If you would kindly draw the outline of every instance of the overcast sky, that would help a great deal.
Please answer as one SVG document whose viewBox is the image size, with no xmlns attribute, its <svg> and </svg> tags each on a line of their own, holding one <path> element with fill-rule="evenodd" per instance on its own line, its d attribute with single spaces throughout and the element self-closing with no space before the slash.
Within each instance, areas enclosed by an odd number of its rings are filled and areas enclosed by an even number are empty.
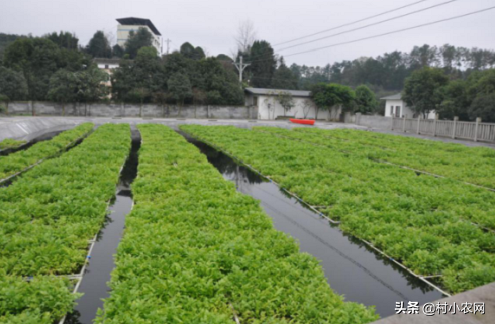
<svg viewBox="0 0 495 324">
<path fill-rule="evenodd" d="M 63 30 L 73 32 L 79 37 L 81 44 L 86 45 L 96 30 L 103 30 L 113 34 L 116 41 L 117 18 L 130 17 L 150 18 L 163 36 L 172 40 L 171 46 L 172 50 L 179 48 L 182 43 L 188 41 L 197 46 L 202 46 L 209 55 L 230 54 L 235 47 L 234 36 L 241 21 L 249 20 L 253 22 L 259 39 L 263 39 L 275 44 L 374 15 L 418 1 L 414 0 L 251 0 L 138 0 L 0 0 L 0 32 L 4 33 L 41 35 L 50 32 Z M 396 50 L 409 51 L 415 45 L 429 44 L 438 46 L 448 43 L 459 46 L 495 49 L 495 10 L 476 15 L 401 33 L 286 58 L 286 62 L 310 65 L 323 65 L 343 60 L 351 60 L 364 56 L 375 56 Z M 358 31 L 282 51 L 278 54 L 286 55 L 336 43 L 374 35 L 467 13 L 495 5 L 495 0 L 458 0 L 447 5 Z M 428 0 L 414 6 L 378 18 L 321 35 L 319 37 L 350 29 L 444 2 L 449 0 Z M 284 46 L 275 47 L 276 52 Z"/>
</svg>

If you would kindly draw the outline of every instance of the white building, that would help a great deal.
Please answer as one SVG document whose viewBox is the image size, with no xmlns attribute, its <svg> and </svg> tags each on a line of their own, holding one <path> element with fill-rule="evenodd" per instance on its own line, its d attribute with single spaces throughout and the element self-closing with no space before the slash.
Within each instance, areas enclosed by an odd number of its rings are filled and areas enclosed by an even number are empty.
<svg viewBox="0 0 495 324">
<path fill-rule="evenodd" d="M 111 70 L 119 67 L 120 61 L 120 59 L 118 58 L 111 58 L 113 59 L 105 58 L 96 58 L 92 61 L 96 63 L 99 69 L 102 69 L 111 74 Z"/>
<path fill-rule="evenodd" d="M 103 83 L 108 87 L 112 88 L 111 79 L 110 81 L 112 73 L 113 75 L 113 70 L 119 67 L 120 65 L 120 59 L 118 58 L 108 59 L 110 58 L 94 58 L 93 61 L 98 67 L 100 69 L 105 71 L 109 76 L 108 80 Z M 109 93 L 108 98 L 111 98 L 111 93 Z"/>
<path fill-rule="evenodd" d="M 316 115 L 316 107 L 313 101 L 311 100 L 310 91 L 273 89 L 251 88 L 245 88 L 245 106 L 258 107 L 258 119 L 273 120 L 278 118 L 276 117 L 296 118 L 307 119 L 315 119 Z M 294 103 L 294 107 L 287 111 L 283 107 L 277 99 L 280 93 L 289 93 L 292 95 Z M 330 113 L 327 111 L 318 110 L 318 119 L 323 119 L 338 120 L 340 113 L 340 108 L 334 109 Z"/>
<path fill-rule="evenodd" d="M 412 111 L 406 104 L 402 99 L 401 93 L 381 98 L 381 100 L 386 100 L 385 117 L 391 117 L 400 118 L 404 117 L 409 118 L 416 118 L 417 114 Z M 435 111 L 432 111 L 428 114 L 427 119 L 435 119 Z"/>
<path fill-rule="evenodd" d="M 119 22 L 117 29 L 117 44 L 123 48 L 125 47 L 125 44 L 129 36 L 130 31 L 134 31 L 135 33 L 141 28 L 145 28 L 151 33 L 153 37 L 152 41 L 152 45 L 156 48 L 158 53 L 161 54 L 162 52 L 162 41 L 160 33 L 151 21 L 152 20 L 141 18 L 130 17 L 126 18 L 115 19 Z"/>
</svg>

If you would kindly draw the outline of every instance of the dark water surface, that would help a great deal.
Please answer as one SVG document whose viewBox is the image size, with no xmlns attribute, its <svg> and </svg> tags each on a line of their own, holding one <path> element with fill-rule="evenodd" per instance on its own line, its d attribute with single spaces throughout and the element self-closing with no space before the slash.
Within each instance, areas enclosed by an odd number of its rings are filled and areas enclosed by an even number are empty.
<svg viewBox="0 0 495 324">
<path fill-rule="evenodd" d="M 98 235 L 97 241 L 93 248 L 89 265 L 86 267 L 84 276 L 78 291 L 85 294 L 76 302 L 78 303 L 73 312 L 67 316 L 65 323 L 80 324 L 91 324 L 95 318 L 98 308 L 103 308 L 103 303 L 102 299 L 109 297 L 110 289 L 107 285 L 111 277 L 110 275 L 115 266 L 114 259 L 114 255 L 122 237 L 125 223 L 125 216 L 131 211 L 133 202 L 130 187 L 137 174 L 138 156 L 138 151 L 140 147 L 140 136 L 137 131 L 133 131 L 132 136 L 132 146 L 130 154 L 121 173 L 116 195 L 115 200 L 109 208 L 110 212 L 105 225 L 101 230 Z"/>
<path fill-rule="evenodd" d="M 249 169 L 238 164 L 230 157 L 201 142 L 188 138 L 190 142 L 197 146 L 207 157 L 210 163 L 217 168 L 224 178 L 235 183 L 238 191 L 251 196 L 261 201 L 261 206 L 272 219 L 276 229 L 283 231 L 299 241 L 301 251 L 306 252 L 316 257 L 320 262 L 324 270 L 328 282 L 332 289 L 339 294 L 344 295 L 346 300 L 361 303 L 368 306 L 375 305 L 377 311 L 382 318 L 395 314 L 395 308 L 396 302 L 404 301 L 407 306 L 407 301 L 416 301 L 421 304 L 442 298 L 442 294 L 408 273 L 395 264 L 389 261 L 356 238 L 342 233 L 337 227 L 333 226 L 325 219 L 306 208 L 295 199 L 287 195 L 274 184 L 263 180 L 263 178 Z"/>
</svg>

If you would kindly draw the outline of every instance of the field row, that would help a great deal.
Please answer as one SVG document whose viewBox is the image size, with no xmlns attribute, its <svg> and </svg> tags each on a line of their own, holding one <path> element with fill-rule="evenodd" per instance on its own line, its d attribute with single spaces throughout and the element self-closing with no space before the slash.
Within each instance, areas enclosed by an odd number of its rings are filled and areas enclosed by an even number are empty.
<svg viewBox="0 0 495 324">
<path fill-rule="evenodd" d="M 71 309 L 75 296 L 70 294 L 68 287 L 70 282 L 54 275 L 67 275 L 77 273 L 85 263 L 89 242 L 100 229 L 105 219 L 108 203 L 114 195 L 121 168 L 130 151 L 130 125 L 105 125 L 100 127 L 80 145 L 57 158 L 48 160 L 24 174 L 8 187 L 0 188 L 0 302 L 0 322 L 25 323 L 51 323 Z M 28 283 L 25 279 L 26 275 L 35 277 Z M 12 287 L 17 287 L 17 294 L 14 298 Z"/>
<path fill-rule="evenodd" d="M 132 186 L 135 205 L 131 214 L 127 216 L 125 233 L 118 249 L 116 267 L 112 274 L 110 298 L 105 301 L 104 310 L 96 323 L 234 323 L 235 316 L 242 323 L 368 323 L 377 318 L 373 309 L 358 304 L 343 302 L 342 298 L 332 292 L 316 259 L 308 254 L 300 253 L 297 243 L 285 234 L 275 230 L 270 219 L 263 211 L 256 200 L 237 192 L 234 185 L 224 179 L 199 150 L 169 128 L 162 125 L 138 125 L 143 140 L 139 155 L 138 176 Z"/>
<path fill-rule="evenodd" d="M 0 142 L 0 151 L 9 149 L 21 147 L 19 146 L 26 144 L 26 141 L 22 140 L 16 140 L 7 138 Z"/>
<path fill-rule="evenodd" d="M 252 131 L 231 127 L 210 127 L 183 125 L 181 129 L 221 148 L 230 155 L 240 158 L 314 206 L 328 206 L 321 210 L 329 216 L 340 220 L 342 229 L 372 243 L 410 268 L 418 275 L 442 275 L 443 284 L 453 293 L 467 290 L 490 282 L 495 281 L 495 234 L 482 230 L 471 222 L 495 229 L 495 194 L 487 190 L 473 187 L 448 179 L 440 179 L 428 176 L 418 176 L 415 172 L 372 161 L 366 157 L 329 148 L 312 146 L 305 143 L 270 135 L 259 131 Z"/>
<path fill-rule="evenodd" d="M 65 149 L 76 141 L 89 133 L 95 125 L 91 123 L 84 123 L 70 130 L 65 131 L 50 140 L 37 143 L 28 149 L 10 154 L 6 156 L 0 156 L 0 180 L 7 178 L 26 169 L 42 160 L 53 156 Z"/>
<path fill-rule="evenodd" d="M 269 127 L 255 127 L 254 130 L 275 134 L 304 142 L 325 146 L 337 150 L 366 157 L 375 160 L 379 160 L 454 179 L 495 189 L 495 150 L 487 147 L 469 147 L 459 144 L 445 143 L 364 131 L 343 129 L 328 130 L 309 128 L 296 128 L 291 131 L 279 128 Z"/>
</svg>

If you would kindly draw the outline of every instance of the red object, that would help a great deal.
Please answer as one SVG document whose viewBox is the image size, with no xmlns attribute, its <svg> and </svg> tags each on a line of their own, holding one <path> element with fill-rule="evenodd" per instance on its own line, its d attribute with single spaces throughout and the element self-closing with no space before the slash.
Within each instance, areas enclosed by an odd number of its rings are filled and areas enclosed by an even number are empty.
<svg viewBox="0 0 495 324">
<path fill-rule="evenodd" d="M 300 119 L 292 119 L 292 118 L 289 120 L 293 123 L 308 125 L 314 125 L 315 121 L 314 120 Z"/>
</svg>

